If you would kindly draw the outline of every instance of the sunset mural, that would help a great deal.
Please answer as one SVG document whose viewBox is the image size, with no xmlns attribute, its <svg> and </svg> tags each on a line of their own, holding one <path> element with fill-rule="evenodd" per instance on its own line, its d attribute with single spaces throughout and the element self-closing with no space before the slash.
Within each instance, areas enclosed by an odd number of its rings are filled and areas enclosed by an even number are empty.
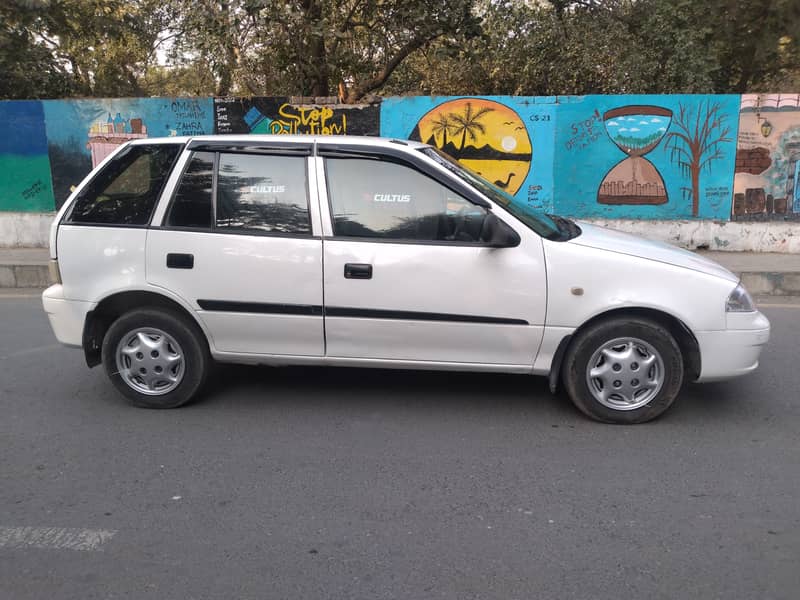
<svg viewBox="0 0 800 600">
<path fill-rule="evenodd" d="M 438 147 L 470 169 L 509 193 L 514 194 L 520 189 L 530 170 L 532 155 L 532 146 L 525 124 L 517 113 L 506 105 L 494 101 L 477 98 L 459 98 L 438 105 L 423 115 L 409 137 Z"/>
</svg>

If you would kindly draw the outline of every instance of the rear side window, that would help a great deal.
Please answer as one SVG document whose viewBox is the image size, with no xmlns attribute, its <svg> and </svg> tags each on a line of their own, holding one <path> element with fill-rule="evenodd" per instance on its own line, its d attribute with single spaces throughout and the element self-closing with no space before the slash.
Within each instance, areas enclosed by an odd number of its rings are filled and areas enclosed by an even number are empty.
<svg viewBox="0 0 800 600">
<path fill-rule="evenodd" d="M 214 154 L 207 152 L 195 152 L 192 157 L 182 177 L 174 198 L 167 221 L 168 226 L 181 227 L 210 229 L 212 220 L 212 201 Z"/>
<path fill-rule="evenodd" d="M 153 145 L 131 145 L 111 160 L 90 182 L 81 192 L 75 202 L 66 222 L 71 223 L 122 225 L 147 225 L 164 184 L 182 147 L 178 144 L 155 144 Z"/>
<path fill-rule="evenodd" d="M 220 153 L 217 186 L 216 229 L 221 232 L 230 231 L 253 233 L 311 234 L 306 177 L 306 157 L 268 155 L 232 154 Z"/>
</svg>

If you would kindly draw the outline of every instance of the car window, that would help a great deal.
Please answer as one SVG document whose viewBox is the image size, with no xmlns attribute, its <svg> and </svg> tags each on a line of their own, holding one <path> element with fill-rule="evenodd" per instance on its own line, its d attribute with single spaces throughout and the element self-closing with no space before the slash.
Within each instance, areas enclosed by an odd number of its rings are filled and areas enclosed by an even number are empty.
<svg viewBox="0 0 800 600">
<path fill-rule="evenodd" d="M 158 144 L 156 145 L 131 145 L 124 149 L 104 166 L 80 193 L 75 202 L 66 222 L 117 225 L 147 225 L 164 184 L 181 149 L 180 144 Z"/>
<path fill-rule="evenodd" d="M 221 153 L 219 159 L 217 191 L 216 228 L 220 230 L 291 234 L 311 234 L 306 175 L 306 158 L 269 155 L 229 154 Z"/>
<path fill-rule="evenodd" d="M 433 179 L 408 166 L 392 162 L 357 158 L 326 158 L 326 169 L 334 232 L 335 236 L 382 238 L 415 241 L 436 241 L 481 242 L 486 214 L 485 209 L 470 202 Z"/>
<path fill-rule="evenodd" d="M 212 197 L 214 154 L 209 152 L 195 152 L 192 157 L 182 177 L 175 194 L 167 221 L 167 226 L 178 227 L 201 228 L 210 229 L 212 220 Z"/>
</svg>

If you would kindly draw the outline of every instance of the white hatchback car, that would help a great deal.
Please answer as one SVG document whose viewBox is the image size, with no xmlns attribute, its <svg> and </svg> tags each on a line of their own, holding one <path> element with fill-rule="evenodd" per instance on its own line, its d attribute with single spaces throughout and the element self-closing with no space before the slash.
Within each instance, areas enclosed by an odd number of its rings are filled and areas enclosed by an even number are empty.
<svg viewBox="0 0 800 600">
<path fill-rule="evenodd" d="M 44 307 L 57 338 L 68 346 L 82 347 L 89 367 L 102 363 L 115 386 L 137 406 L 164 408 L 181 406 L 198 393 L 214 360 L 225 362 L 508 372 L 549 376 L 553 392 L 561 379 L 575 405 L 592 419 L 635 424 L 655 418 L 673 403 L 684 381 L 713 381 L 754 371 L 771 329 L 735 275 L 715 263 L 671 246 L 533 211 L 428 145 L 380 138 L 283 136 L 208 136 L 133 141 L 119 148 L 84 179 L 60 210 L 51 229 L 50 247 L 55 284 L 43 292 Z"/>
</svg>

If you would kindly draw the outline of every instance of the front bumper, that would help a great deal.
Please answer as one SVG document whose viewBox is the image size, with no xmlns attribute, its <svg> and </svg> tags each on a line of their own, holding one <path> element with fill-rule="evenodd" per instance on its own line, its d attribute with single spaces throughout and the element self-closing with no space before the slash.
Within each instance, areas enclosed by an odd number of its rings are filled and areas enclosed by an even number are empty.
<svg viewBox="0 0 800 600">
<path fill-rule="evenodd" d="M 51 286 L 44 291 L 42 297 L 43 306 L 57 340 L 62 344 L 73 347 L 81 347 L 85 319 L 87 313 L 95 307 L 95 303 L 65 299 L 63 295 L 63 288 L 61 284 Z"/>
<path fill-rule="evenodd" d="M 705 382 L 725 380 L 752 372 L 758 367 L 759 357 L 764 345 L 768 342 L 770 335 L 770 325 L 768 319 L 761 313 L 757 311 L 752 313 L 728 313 L 727 318 L 728 329 L 719 331 L 701 331 L 696 333 L 701 355 L 701 372 L 697 382 Z"/>
</svg>

